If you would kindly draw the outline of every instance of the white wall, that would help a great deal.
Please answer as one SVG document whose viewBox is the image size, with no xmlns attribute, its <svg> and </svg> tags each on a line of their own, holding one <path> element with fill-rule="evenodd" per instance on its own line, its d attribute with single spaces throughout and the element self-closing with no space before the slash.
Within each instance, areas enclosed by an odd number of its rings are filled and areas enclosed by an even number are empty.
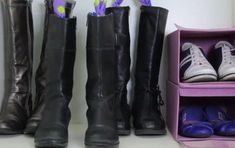
<svg viewBox="0 0 235 148">
<path fill-rule="evenodd" d="M 232 27 L 232 0 L 165 0 L 152 0 L 155 6 L 161 6 L 169 9 L 169 17 L 166 32 L 168 34 L 175 30 L 174 24 L 176 23 L 185 27 L 202 28 L 207 28 Z M 77 54 L 75 67 L 74 96 L 71 105 L 73 118 L 72 122 L 77 123 L 83 123 L 87 121 L 85 115 L 86 111 L 85 92 L 85 86 L 87 77 L 86 72 L 86 51 L 85 47 L 86 35 L 86 19 L 87 13 L 93 11 L 93 0 L 78 0 L 74 13 L 78 18 L 77 33 Z M 45 0 L 34 0 L 33 5 L 34 24 L 35 32 L 35 54 L 34 52 L 35 65 L 38 65 L 39 58 L 42 39 L 43 29 L 43 18 L 44 14 L 43 1 Z M 136 42 L 135 44 L 137 31 L 136 29 L 138 25 L 139 7 L 137 0 L 125 0 L 124 5 L 129 5 L 131 8 L 130 21 L 131 37 L 132 41 L 131 45 L 132 57 L 133 58 Z M 3 83 L 4 78 L 3 71 L 3 38 L 2 21 L 0 21 L 0 97 L 2 98 L 3 90 L 4 92 Z M 163 94 L 165 94 L 165 86 L 167 70 L 166 67 L 167 65 L 166 48 L 163 54 L 163 62 L 161 70 L 161 87 L 163 90 Z M 37 66 L 35 66 L 35 70 Z M 130 84 L 129 89 L 130 91 Z"/>
<path fill-rule="evenodd" d="M 233 19 L 233 26 L 235 26 L 235 11 L 233 11 L 233 17 L 232 21 Z M 235 2 L 234 0 L 232 6 L 233 4 L 233 10 L 235 9 Z"/>
</svg>

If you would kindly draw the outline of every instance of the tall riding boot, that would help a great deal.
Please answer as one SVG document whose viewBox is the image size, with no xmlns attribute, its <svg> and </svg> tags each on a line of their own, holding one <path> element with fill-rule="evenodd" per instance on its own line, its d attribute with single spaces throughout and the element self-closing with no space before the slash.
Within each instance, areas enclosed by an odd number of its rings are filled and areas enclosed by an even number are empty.
<svg viewBox="0 0 235 148">
<path fill-rule="evenodd" d="M 114 17 L 114 30 L 117 36 L 118 42 L 116 46 L 115 47 L 117 59 L 117 72 L 118 76 L 117 101 L 117 122 L 118 134 L 121 135 L 129 135 L 131 126 L 130 125 L 130 108 L 127 102 L 127 84 L 130 78 L 130 65 L 131 61 L 130 56 L 130 44 L 129 23 L 129 7 L 113 7 L 105 9 L 107 14 L 108 14 L 112 13 Z"/>
<path fill-rule="evenodd" d="M 119 143 L 117 130 L 116 113 L 116 101 L 117 81 L 116 64 L 115 41 L 115 35 L 114 30 L 113 15 L 112 14 L 105 16 L 100 16 L 100 17 L 88 15 L 88 23 L 87 46 L 87 62 L 88 78 L 86 86 L 86 99 L 88 106 L 87 116 L 88 122 L 88 128 L 86 132 L 85 140 L 85 144 L 89 146 L 95 146 L 116 145 Z"/>
<path fill-rule="evenodd" d="M 68 140 L 68 127 L 71 117 L 69 106 L 68 106 L 72 96 L 73 82 L 73 73 L 76 50 L 76 18 L 66 19 L 62 19 L 52 14 L 49 16 L 47 36 L 47 40 L 45 46 L 45 54 L 44 61 L 47 65 L 45 71 L 46 85 L 45 92 L 43 100 L 45 101 L 45 107 L 42 115 L 42 119 L 37 130 L 35 134 L 35 145 L 38 147 L 63 147 L 67 146 Z"/>
<path fill-rule="evenodd" d="M 165 126 L 165 122 L 162 116 L 160 109 L 160 105 L 163 105 L 163 100 L 162 100 L 158 84 L 160 65 L 161 60 L 164 37 L 165 30 L 168 12 L 166 9 L 158 7 L 151 7 L 141 6 L 141 12 L 139 30 L 139 34 L 137 55 L 137 59 L 135 77 L 135 94 L 133 102 L 133 113 L 135 133 L 137 135 L 161 135 L 166 133 Z"/>
<path fill-rule="evenodd" d="M 31 2 L 26 0 L 3 0 L 4 8 L 4 14 L 3 16 L 5 20 L 6 34 L 5 52 L 9 54 L 10 57 L 6 63 L 10 73 L 5 75 L 10 77 L 8 84 L 10 84 L 9 88 L 5 88 L 6 94 L 6 98 L 4 99 L 3 106 L 0 119 L 0 134 L 18 134 L 23 133 L 24 128 L 32 109 L 31 86 L 32 71 L 33 51 L 33 25 L 31 9 Z"/>
<path fill-rule="evenodd" d="M 45 99 L 45 97 L 46 77 L 45 73 L 46 69 L 48 63 L 45 62 L 45 48 L 47 40 L 48 24 L 49 15 L 52 14 L 53 9 L 52 11 L 53 3 L 52 5 L 53 0 L 46 0 L 45 3 L 46 10 L 45 14 L 44 27 L 44 34 L 42 48 L 39 66 L 36 72 L 35 82 L 36 84 L 36 94 L 34 102 L 34 108 L 31 116 L 28 120 L 26 127 L 24 131 L 25 134 L 33 134 L 35 133 L 42 118 L 42 113 L 44 109 L 45 105 L 44 97 Z"/>
</svg>

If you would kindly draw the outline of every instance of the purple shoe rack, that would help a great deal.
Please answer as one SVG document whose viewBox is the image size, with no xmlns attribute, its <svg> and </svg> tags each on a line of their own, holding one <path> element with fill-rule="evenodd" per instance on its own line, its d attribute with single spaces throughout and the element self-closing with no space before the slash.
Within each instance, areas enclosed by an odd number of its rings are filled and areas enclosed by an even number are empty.
<svg viewBox="0 0 235 148">
<path fill-rule="evenodd" d="M 228 41 L 234 45 L 235 45 L 235 28 L 225 29 L 202 30 L 200 29 L 190 29 L 184 28 L 177 26 L 177 30 L 168 36 L 168 48 L 169 72 L 167 86 L 167 124 L 169 129 L 175 140 L 181 143 L 187 143 L 198 141 L 203 141 L 205 145 L 205 142 L 212 147 L 215 147 L 215 143 L 225 145 L 231 145 L 235 146 L 235 142 L 230 141 L 235 141 L 235 137 L 229 137 L 213 136 L 209 138 L 189 138 L 180 136 L 178 132 L 179 124 L 179 113 L 181 108 L 186 105 L 191 105 L 198 104 L 203 105 L 216 103 L 219 104 L 224 104 L 235 119 L 235 82 L 229 81 L 202 82 L 198 83 L 185 83 L 181 82 L 180 77 L 180 53 L 182 44 L 186 42 L 190 42 L 195 44 L 201 46 L 205 53 L 205 54 L 209 54 L 217 42 L 223 40 Z M 212 63 L 214 59 L 210 59 Z M 200 144 L 198 142 L 198 147 Z"/>
</svg>

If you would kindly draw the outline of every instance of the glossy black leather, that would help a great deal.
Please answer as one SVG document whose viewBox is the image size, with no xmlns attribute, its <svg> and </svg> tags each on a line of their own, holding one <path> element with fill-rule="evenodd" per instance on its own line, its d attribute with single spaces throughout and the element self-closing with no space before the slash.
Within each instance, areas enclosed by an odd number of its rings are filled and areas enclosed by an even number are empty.
<svg viewBox="0 0 235 148">
<path fill-rule="evenodd" d="M 42 119 L 37 130 L 35 134 L 35 145 L 38 147 L 63 147 L 67 146 L 68 140 L 68 127 L 71 116 L 70 110 L 68 106 L 72 96 L 73 82 L 73 73 L 76 51 L 76 18 L 66 19 L 61 19 L 56 16 L 51 14 L 49 17 L 47 39 L 45 46 L 45 54 L 44 61 L 47 65 L 45 71 L 46 83 L 45 94 L 43 99 L 45 102 L 45 107 L 42 115 Z"/>
<path fill-rule="evenodd" d="M 9 87 L 5 87 L 5 96 L 2 108 L 0 120 L 0 134 L 18 134 L 23 133 L 27 119 L 32 110 L 31 89 L 32 66 L 33 56 L 33 25 L 31 9 L 31 2 L 24 0 L 3 0 L 4 9 L 3 14 L 4 12 L 5 40 L 5 47 L 4 51 L 6 52 L 6 63 L 5 67 L 6 71 L 6 77 L 10 77 L 6 81 L 9 85 Z"/>
<path fill-rule="evenodd" d="M 24 131 L 25 134 L 35 134 L 36 131 L 42 118 L 42 113 L 44 109 L 45 105 L 45 101 L 44 100 L 45 96 L 46 78 L 45 72 L 47 67 L 47 64 L 44 59 L 45 59 L 45 48 L 47 40 L 48 23 L 49 15 L 53 13 L 52 12 L 53 0 L 46 0 L 45 3 L 46 12 L 45 10 L 44 30 L 44 33 L 40 61 L 38 68 L 36 72 L 35 80 L 36 88 L 36 95 L 34 101 L 34 106 L 32 114 L 28 120 L 27 123 L 26 127 Z"/>
<path fill-rule="evenodd" d="M 157 135 L 166 133 L 165 128 L 165 123 L 160 110 L 160 105 L 163 103 L 161 98 L 160 91 L 158 86 L 158 82 L 160 66 L 164 37 L 165 30 L 168 12 L 166 9 L 158 7 L 150 7 L 142 6 L 141 11 L 139 29 L 139 34 L 137 54 L 137 59 L 135 77 L 135 97 L 134 95 L 132 114 L 133 112 L 133 122 L 135 130 L 135 135 Z"/>
<path fill-rule="evenodd" d="M 117 36 L 117 43 L 115 47 L 117 59 L 117 67 L 118 84 L 117 95 L 117 122 L 118 134 L 121 135 L 129 135 L 131 126 L 130 125 L 130 108 L 127 102 L 127 84 L 130 78 L 130 66 L 131 62 L 130 55 L 130 44 L 129 23 L 129 12 L 130 8 L 128 7 L 111 7 L 106 9 L 106 14 L 110 14 L 112 13 L 114 17 L 114 29 L 115 33 Z"/>
<path fill-rule="evenodd" d="M 88 107 L 87 114 L 88 124 L 88 128 L 86 132 L 85 139 L 85 144 L 89 146 L 109 145 L 110 146 L 119 144 L 118 138 L 116 116 L 116 97 L 117 85 L 116 64 L 115 41 L 114 25 L 113 20 L 113 16 L 111 13 L 110 15 L 99 17 L 88 15 L 88 22 L 87 45 L 87 62 L 88 78 L 86 86 L 86 99 Z"/>
</svg>

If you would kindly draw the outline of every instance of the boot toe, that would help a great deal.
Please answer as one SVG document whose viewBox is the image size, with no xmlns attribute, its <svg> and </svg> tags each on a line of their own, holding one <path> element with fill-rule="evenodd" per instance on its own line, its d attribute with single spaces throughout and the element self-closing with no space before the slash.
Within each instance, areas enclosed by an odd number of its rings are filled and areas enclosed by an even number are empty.
<svg viewBox="0 0 235 148">
<path fill-rule="evenodd" d="M 35 136 L 35 143 L 36 147 L 66 147 L 68 142 L 68 131 L 64 128 L 55 127 L 51 127 L 49 128 L 39 128 L 36 133 Z"/>
<path fill-rule="evenodd" d="M 202 138 L 204 138 L 209 137 L 213 135 L 213 129 L 211 127 L 204 125 L 190 125 L 182 129 L 182 131 L 181 135 L 189 137 Z"/>
<path fill-rule="evenodd" d="M 166 134 L 165 123 L 164 121 L 159 119 L 159 120 L 144 121 L 140 122 L 139 123 L 135 125 L 135 133 L 138 137 L 139 134 L 139 136 L 144 135 L 164 135 Z"/>
<path fill-rule="evenodd" d="M 225 124 L 224 124 L 217 128 L 215 130 L 218 135 L 233 136 L 235 135 L 235 122 L 229 122 Z"/>
<path fill-rule="evenodd" d="M 26 127 L 24 131 L 24 134 L 35 134 L 36 131 L 40 122 L 39 120 L 29 120 L 27 123 Z"/>
<path fill-rule="evenodd" d="M 24 132 L 22 130 L 18 129 L 18 128 L 13 126 L 12 124 L 2 121 L 0 121 L 0 135 L 10 135 L 21 134 Z"/>
<path fill-rule="evenodd" d="M 115 129 L 107 128 L 97 127 L 99 128 L 92 128 L 91 130 L 91 128 L 87 130 L 85 140 L 85 144 L 89 146 L 100 146 L 115 145 L 119 144 L 119 142 L 117 132 Z"/>
<path fill-rule="evenodd" d="M 130 135 L 131 132 L 130 127 L 130 123 L 127 123 L 123 121 L 118 121 L 117 123 L 118 135 Z"/>
</svg>

